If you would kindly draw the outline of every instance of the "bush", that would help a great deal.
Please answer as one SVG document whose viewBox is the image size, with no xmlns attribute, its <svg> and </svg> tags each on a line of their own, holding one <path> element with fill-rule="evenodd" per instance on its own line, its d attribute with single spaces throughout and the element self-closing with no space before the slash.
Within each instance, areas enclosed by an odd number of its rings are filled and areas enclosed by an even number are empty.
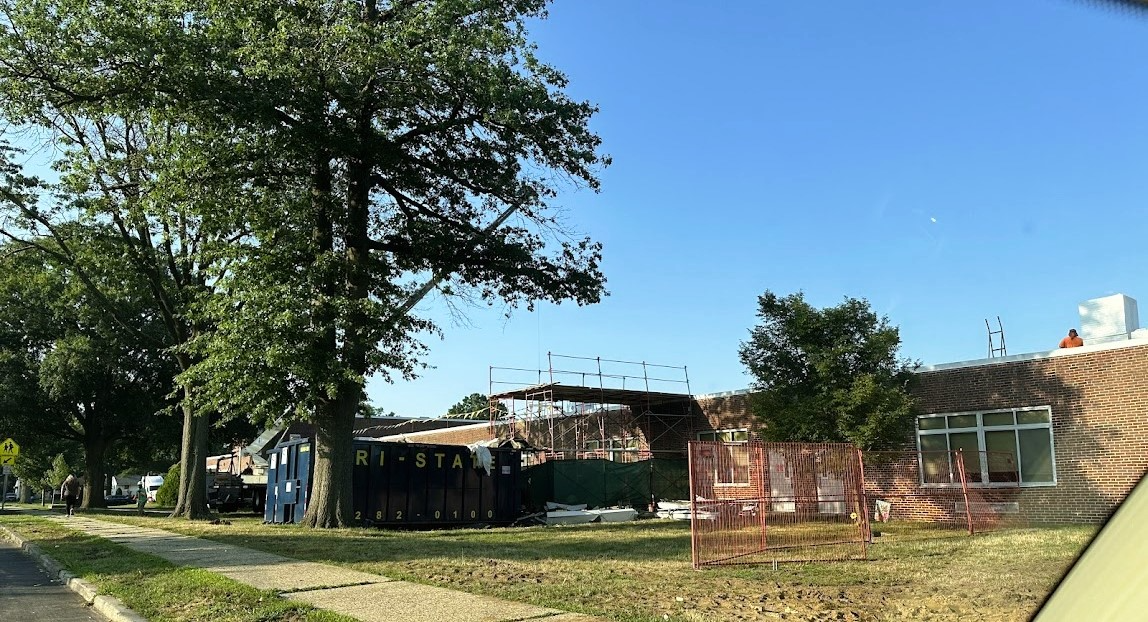
<svg viewBox="0 0 1148 622">
<path fill-rule="evenodd" d="M 178 498 L 179 483 L 181 470 L 179 463 L 173 465 L 165 475 L 164 480 L 160 487 L 156 492 L 156 504 L 165 507 L 171 507 L 176 505 Z"/>
</svg>

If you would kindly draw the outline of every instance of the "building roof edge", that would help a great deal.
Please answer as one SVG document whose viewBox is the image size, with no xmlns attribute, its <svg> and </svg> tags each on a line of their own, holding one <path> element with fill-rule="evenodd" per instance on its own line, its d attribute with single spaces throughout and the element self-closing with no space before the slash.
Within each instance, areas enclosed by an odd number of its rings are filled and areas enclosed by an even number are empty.
<svg viewBox="0 0 1148 622">
<path fill-rule="evenodd" d="M 1072 348 L 1059 348 L 1055 350 L 1018 354 L 1000 357 L 969 360 L 919 366 L 914 373 L 926 373 L 1015 362 L 1047 359 L 1140 346 L 1148 346 L 1148 339 L 1136 337 Z"/>
</svg>

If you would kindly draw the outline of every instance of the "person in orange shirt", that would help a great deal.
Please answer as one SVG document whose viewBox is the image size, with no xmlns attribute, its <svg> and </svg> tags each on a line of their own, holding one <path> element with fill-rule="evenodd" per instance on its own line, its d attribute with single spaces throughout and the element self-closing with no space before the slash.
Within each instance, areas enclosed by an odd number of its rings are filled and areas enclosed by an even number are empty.
<svg viewBox="0 0 1148 622">
<path fill-rule="evenodd" d="M 1084 345 L 1083 338 L 1079 337 L 1075 329 L 1070 329 L 1067 336 L 1060 341 L 1059 348 L 1065 348 L 1080 347 Z"/>
</svg>

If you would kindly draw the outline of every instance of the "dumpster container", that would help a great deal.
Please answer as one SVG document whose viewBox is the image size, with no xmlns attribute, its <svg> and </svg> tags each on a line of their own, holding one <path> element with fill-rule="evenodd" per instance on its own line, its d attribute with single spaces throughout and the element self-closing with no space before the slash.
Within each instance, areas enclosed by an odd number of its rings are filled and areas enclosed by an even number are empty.
<svg viewBox="0 0 1148 622">
<path fill-rule="evenodd" d="M 300 522 L 306 510 L 310 484 L 312 445 L 310 439 L 293 439 L 279 444 L 268 455 L 268 471 L 267 496 L 264 512 L 264 521 L 270 523 L 295 523 Z"/>
<path fill-rule="evenodd" d="M 482 466 L 480 458 L 465 446 L 386 442 L 372 439 L 356 439 L 353 443 L 352 504 L 355 520 L 366 526 L 425 528 L 476 525 L 508 525 L 519 517 L 521 508 L 521 454 L 512 448 L 491 448 L 490 473 Z M 268 482 L 265 521 L 275 523 L 296 523 L 302 518 L 310 488 L 312 446 L 309 438 L 280 443 L 269 456 Z"/>
<path fill-rule="evenodd" d="M 521 501 L 520 479 L 521 463 L 520 451 L 512 449 L 490 449 L 492 463 L 489 475 L 480 464 L 479 458 L 465 446 L 398 443 L 366 440 L 357 440 L 354 445 L 355 459 L 353 474 L 353 506 L 356 519 L 367 525 L 390 526 L 416 526 L 503 525 L 512 523 L 520 515 Z"/>
</svg>

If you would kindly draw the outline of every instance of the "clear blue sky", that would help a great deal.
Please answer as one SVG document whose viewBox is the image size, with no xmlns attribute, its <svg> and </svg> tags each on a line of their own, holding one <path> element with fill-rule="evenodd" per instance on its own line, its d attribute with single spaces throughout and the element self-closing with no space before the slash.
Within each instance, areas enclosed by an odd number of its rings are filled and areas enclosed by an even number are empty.
<svg viewBox="0 0 1148 622">
<path fill-rule="evenodd" d="M 601 106 L 594 124 L 615 164 L 602 173 L 603 191 L 562 196 L 570 226 L 603 242 L 610 297 L 592 307 L 541 305 L 536 313 L 471 308 L 468 324 L 457 324 L 433 304 L 423 309 L 444 323 L 445 339 L 429 339 L 428 368 L 416 382 L 369 383 L 371 402 L 405 416 L 435 416 L 469 392 L 487 393 L 488 366 L 544 367 L 546 351 L 687 366 L 694 394 L 748 387 L 736 350 L 755 321 L 756 297 L 766 289 L 783 294 L 801 290 L 817 306 L 836 304 L 845 296 L 863 297 L 901 329 L 904 354 L 928 364 L 985 357 L 985 317 L 1003 318 L 1010 354 L 1052 349 L 1077 319 L 1078 302 L 1121 291 L 1148 306 L 1148 209 L 1148 17 L 1066 0 L 950 2 L 668 1 L 560 0 L 532 31 L 542 57 L 568 73 L 571 93 Z"/>
</svg>

